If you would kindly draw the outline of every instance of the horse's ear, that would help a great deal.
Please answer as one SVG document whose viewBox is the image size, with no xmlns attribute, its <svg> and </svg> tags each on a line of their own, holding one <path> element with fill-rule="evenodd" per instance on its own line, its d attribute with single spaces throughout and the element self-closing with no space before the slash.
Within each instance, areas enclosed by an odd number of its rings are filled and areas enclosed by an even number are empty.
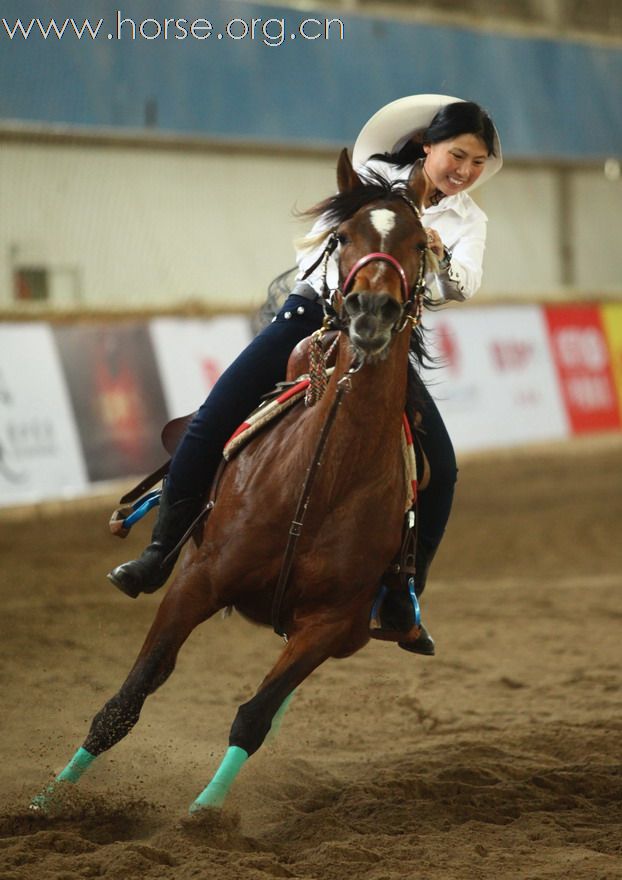
<svg viewBox="0 0 622 880">
<path fill-rule="evenodd" d="M 428 185 L 428 180 L 424 171 L 424 160 L 420 159 L 415 162 L 408 181 L 408 187 L 415 203 L 420 210 L 423 210 L 424 204 L 424 199 Z"/>
<path fill-rule="evenodd" d="M 349 156 L 347 148 L 344 148 L 340 154 L 337 166 L 337 179 L 338 191 L 341 193 L 348 192 L 356 187 L 361 186 L 361 181 L 358 175 L 354 170 Z"/>
</svg>

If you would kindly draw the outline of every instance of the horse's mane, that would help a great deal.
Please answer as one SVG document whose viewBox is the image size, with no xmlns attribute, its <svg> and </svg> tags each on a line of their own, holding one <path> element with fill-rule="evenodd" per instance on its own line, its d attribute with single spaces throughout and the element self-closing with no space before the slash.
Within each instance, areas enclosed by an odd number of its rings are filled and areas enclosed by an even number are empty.
<svg viewBox="0 0 622 880">
<path fill-rule="evenodd" d="M 409 196 L 407 179 L 391 182 L 379 172 L 367 170 L 364 178 L 360 178 L 360 184 L 349 190 L 337 193 L 327 198 L 310 208 L 298 213 L 302 217 L 317 218 L 321 216 L 325 217 L 328 224 L 332 226 L 343 222 L 369 203 L 380 200 L 387 201 L 394 201 Z"/>
</svg>

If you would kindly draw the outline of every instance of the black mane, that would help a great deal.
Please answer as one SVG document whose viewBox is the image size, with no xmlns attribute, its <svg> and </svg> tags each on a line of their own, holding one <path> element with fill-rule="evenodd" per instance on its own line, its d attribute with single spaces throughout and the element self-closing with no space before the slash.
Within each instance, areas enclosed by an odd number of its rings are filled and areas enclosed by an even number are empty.
<svg viewBox="0 0 622 880">
<path fill-rule="evenodd" d="M 314 217 L 325 216 L 330 225 L 337 225 L 351 217 L 362 208 L 375 201 L 381 201 L 391 202 L 406 198 L 410 200 L 407 179 L 396 181 L 392 183 L 379 173 L 372 171 L 366 171 L 366 175 L 359 185 L 350 190 L 333 195 L 302 213 L 302 216 Z"/>
</svg>

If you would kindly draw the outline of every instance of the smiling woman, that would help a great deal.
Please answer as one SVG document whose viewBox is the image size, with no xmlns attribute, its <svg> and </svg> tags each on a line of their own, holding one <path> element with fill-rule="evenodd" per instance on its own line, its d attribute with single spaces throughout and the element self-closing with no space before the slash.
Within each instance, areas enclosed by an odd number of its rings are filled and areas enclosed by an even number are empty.
<svg viewBox="0 0 622 880">
<path fill-rule="evenodd" d="M 471 297 L 481 285 L 487 218 L 467 194 L 493 176 L 502 166 L 500 140 L 490 116 L 476 103 L 441 95 L 414 95 L 397 100 L 380 109 L 363 128 L 354 147 L 353 159 L 356 169 L 367 167 L 390 175 L 391 179 L 407 177 L 416 160 L 422 160 L 428 183 L 424 204 L 429 213 L 423 222 L 429 230 L 429 245 L 440 260 L 440 271 L 433 280 L 437 299 L 463 300 Z"/>
<path fill-rule="evenodd" d="M 484 169 L 488 154 L 485 143 L 478 135 L 464 134 L 450 140 L 437 143 L 424 144 L 423 148 L 426 155 L 425 169 L 430 181 L 435 185 L 437 202 L 442 196 L 462 191 L 477 181 Z"/>
</svg>

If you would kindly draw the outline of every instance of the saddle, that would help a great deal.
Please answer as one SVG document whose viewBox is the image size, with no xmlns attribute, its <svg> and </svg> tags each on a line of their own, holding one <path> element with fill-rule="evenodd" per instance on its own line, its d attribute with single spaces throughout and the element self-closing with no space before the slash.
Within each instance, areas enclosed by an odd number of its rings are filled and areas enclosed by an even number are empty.
<svg viewBox="0 0 622 880">
<path fill-rule="evenodd" d="M 301 341 L 293 350 L 289 361 L 286 381 L 280 383 L 264 397 L 261 404 L 235 431 L 223 449 L 223 459 L 214 481 L 211 496 L 213 500 L 223 468 L 253 437 L 276 422 L 288 410 L 301 402 L 307 393 L 311 382 L 309 372 L 311 337 Z M 413 528 L 408 519 L 408 512 L 412 510 L 418 491 L 425 489 L 429 480 L 429 465 L 419 443 L 415 444 L 407 417 L 403 415 L 402 450 L 405 467 L 405 510 L 406 516 L 401 550 L 391 567 L 403 577 L 414 563 Z M 148 492 L 167 475 L 171 459 L 143 479 L 120 499 L 121 507 L 114 511 L 109 523 L 112 534 L 123 539 L 128 535 L 132 525 L 159 503 L 159 490 Z M 194 413 L 173 419 L 164 426 L 161 435 L 162 444 L 172 458 L 175 451 L 194 416 Z M 337 332 L 325 334 L 321 341 L 326 358 L 326 372 L 329 376 L 334 369 L 331 364 Z M 199 519 L 215 504 L 211 499 Z"/>
</svg>

